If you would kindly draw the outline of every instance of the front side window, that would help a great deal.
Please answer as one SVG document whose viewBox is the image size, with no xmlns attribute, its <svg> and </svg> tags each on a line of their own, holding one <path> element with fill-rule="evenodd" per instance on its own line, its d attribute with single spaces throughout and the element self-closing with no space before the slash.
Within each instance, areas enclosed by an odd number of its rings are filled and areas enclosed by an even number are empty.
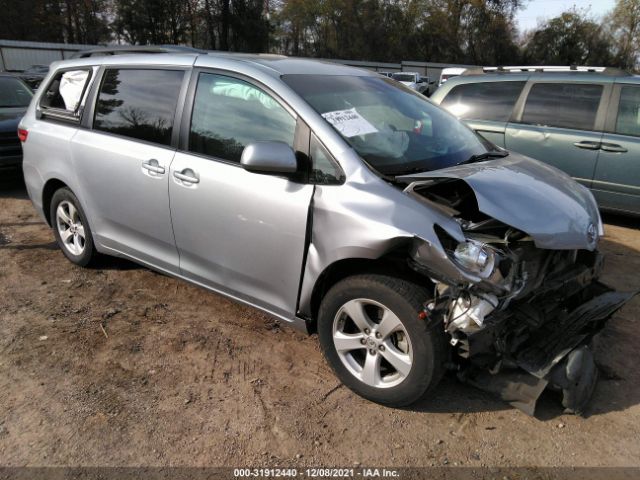
<svg viewBox="0 0 640 480">
<path fill-rule="evenodd" d="M 296 125 L 296 119 L 285 110 L 273 97 L 250 83 L 235 78 L 216 74 L 200 73 L 193 108 L 189 138 L 189 151 L 233 162 L 239 162 L 244 148 L 251 143 L 261 141 L 281 141 L 293 147 Z"/>
<path fill-rule="evenodd" d="M 20 80 L 7 76 L 0 76 L 0 108 L 6 108 L 27 107 L 29 104 L 33 95 L 29 88 L 23 84 Z"/>
<path fill-rule="evenodd" d="M 506 81 L 502 82 L 483 82 L 464 84 L 454 87 L 442 101 L 441 105 L 459 118 L 505 122 L 509 120 L 515 104 L 525 84 L 525 81 Z"/>
<path fill-rule="evenodd" d="M 622 87 L 620 97 L 616 122 L 615 132 L 624 135 L 640 136 L 640 87 Z"/>
<path fill-rule="evenodd" d="M 95 108 L 94 129 L 163 145 L 170 145 L 173 125 L 177 102 L 184 74 L 184 71 L 178 71 L 151 69 L 109 69 L 105 71 Z"/>
<path fill-rule="evenodd" d="M 333 127 L 369 165 L 382 174 L 393 175 L 444 168 L 467 161 L 473 156 L 487 152 L 492 146 L 476 134 L 452 115 L 429 101 L 422 95 L 390 79 L 377 76 L 295 74 L 282 76 L 283 81 L 293 89 Z"/>
<path fill-rule="evenodd" d="M 603 89 L 603 85 L 566 83 L 539 83 L 532 86 L 525 105 L 522 122 L 528 124 L 583 130 L 594 130 L 596 117 Z"/>
<path fill-rule="evenodd" d="M 63 71 L 56 74 L 48 85 L 40 100 L 40 106 L 44 113 L 50 109 L 56 110 L 61 113 L 72 115 L 77 114 L 90 77 L 90 70 L 79 69 Z"/>
</svg>

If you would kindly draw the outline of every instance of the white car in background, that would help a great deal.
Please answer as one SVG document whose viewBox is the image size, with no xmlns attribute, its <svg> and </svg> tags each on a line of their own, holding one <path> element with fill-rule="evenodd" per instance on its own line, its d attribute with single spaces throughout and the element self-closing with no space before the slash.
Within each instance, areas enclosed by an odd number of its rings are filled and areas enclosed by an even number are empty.
<svg viewBox="0 0 640 480">
<path fill-rule="evenodd" d="M 438 85 L 439 87 L 449 79 L 461 75 L 465 72 L 466 68 L 456 67 L 452 67 L 448 68 L 444 68 L 441 73 Z"/>
<path fill-rule="evenodd" d="M 429 82 L 428 77 L 422 77 L 419 73 L 415 72 L 397 72 L 393 74 L 391 78 L 397 81 L 420 93 L 422 93 L 428 96 Z"/>
</svg>

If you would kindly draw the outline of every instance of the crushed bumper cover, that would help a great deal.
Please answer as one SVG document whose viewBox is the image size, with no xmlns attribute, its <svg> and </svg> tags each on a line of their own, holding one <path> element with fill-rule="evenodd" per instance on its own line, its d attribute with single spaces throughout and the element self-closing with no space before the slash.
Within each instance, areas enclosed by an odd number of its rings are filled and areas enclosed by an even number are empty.
<svg viewBox="0 0 640 480">
<path fill-rule="evenodd" d="M 598 282 L 594 282 L 588 289 L 593 297 L 569 311 L 561 310 L 554 315 L 554 321 L 545 323 L 522 343 L 515 342 L 518 348 L 497 368 L 480 368 L 472 363 L 470 367 L 461 372 L 460 378 L 484 390 L 497 394 L 506 402 L 530 415 L 534 414 L 537 401 L 542 392 L 548 387 L 562 392 L 562 403 L 567 413 L 582 414 L 592 395 L 598 378 L 598 371 L 589 344 L 592 338 L 600 331 L 611 316 L 635 296 L 637 292 L 617 292 Z M 474 343 L 483 342 L 487 340 L 470 338 L 470 357 L 473 357 Z M 510 321 L 524 321 L 523 314 L 516 311 Z M 535 309 L 540 312 L 544 309 L 542 302 Z M 531 308 L 526 315 L 531 316 Z"/>
</svg>

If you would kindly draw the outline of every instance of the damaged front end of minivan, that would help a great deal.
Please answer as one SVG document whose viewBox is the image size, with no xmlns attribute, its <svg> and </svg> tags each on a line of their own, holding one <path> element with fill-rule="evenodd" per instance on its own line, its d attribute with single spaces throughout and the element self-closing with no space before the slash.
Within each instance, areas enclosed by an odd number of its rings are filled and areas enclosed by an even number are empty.
<svg viewBox="0 0 640 480">
<path fill-rule="evenodd" d="M 615 292 L 598 280 L 604 262 L 596 246 L 603 230 L 596 204 L 586 189 L 546 165 L 513 156 L 509 159 L 458 166 L 436 171 L 398 177 L 397 181 L 406 185 L 405 192 L 430 208 L 456 221 L 464 235 L 464 241 L 456 240 L 436 223 L 434 229 L 440 245 L 415 238 L 410 253 L 410 267 L 434 281 L 434 296 L 426 302 L 424 312 L 420 313 L 427 321 L 441 323 L 448 334 L 453 353 L 452 364 L 461 379 L 495 394 L 532 416 L 538 397 L 548 387 L 562 392 L 562 404 L 567 412 L 581 414 L 593 393 L 598 372 L 588 343 L 610 317 L 635 294 Z"/>
</svg>

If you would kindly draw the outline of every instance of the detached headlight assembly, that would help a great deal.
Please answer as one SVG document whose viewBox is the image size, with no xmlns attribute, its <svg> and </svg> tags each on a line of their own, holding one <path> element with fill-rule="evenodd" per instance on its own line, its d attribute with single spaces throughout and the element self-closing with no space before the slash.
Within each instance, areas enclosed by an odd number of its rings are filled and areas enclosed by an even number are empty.
<svg viewBox="0 0 640 480">
<path fill-rule="evenodd" d="M 453 253 L 453 257 L 458 264 L 465 269 L 485 278 L 489 277 L 493 271 L 495 264 L 495 253 L 483 243 L 475 240 L 468 240 L 458 244 Z"/>
</svg>

